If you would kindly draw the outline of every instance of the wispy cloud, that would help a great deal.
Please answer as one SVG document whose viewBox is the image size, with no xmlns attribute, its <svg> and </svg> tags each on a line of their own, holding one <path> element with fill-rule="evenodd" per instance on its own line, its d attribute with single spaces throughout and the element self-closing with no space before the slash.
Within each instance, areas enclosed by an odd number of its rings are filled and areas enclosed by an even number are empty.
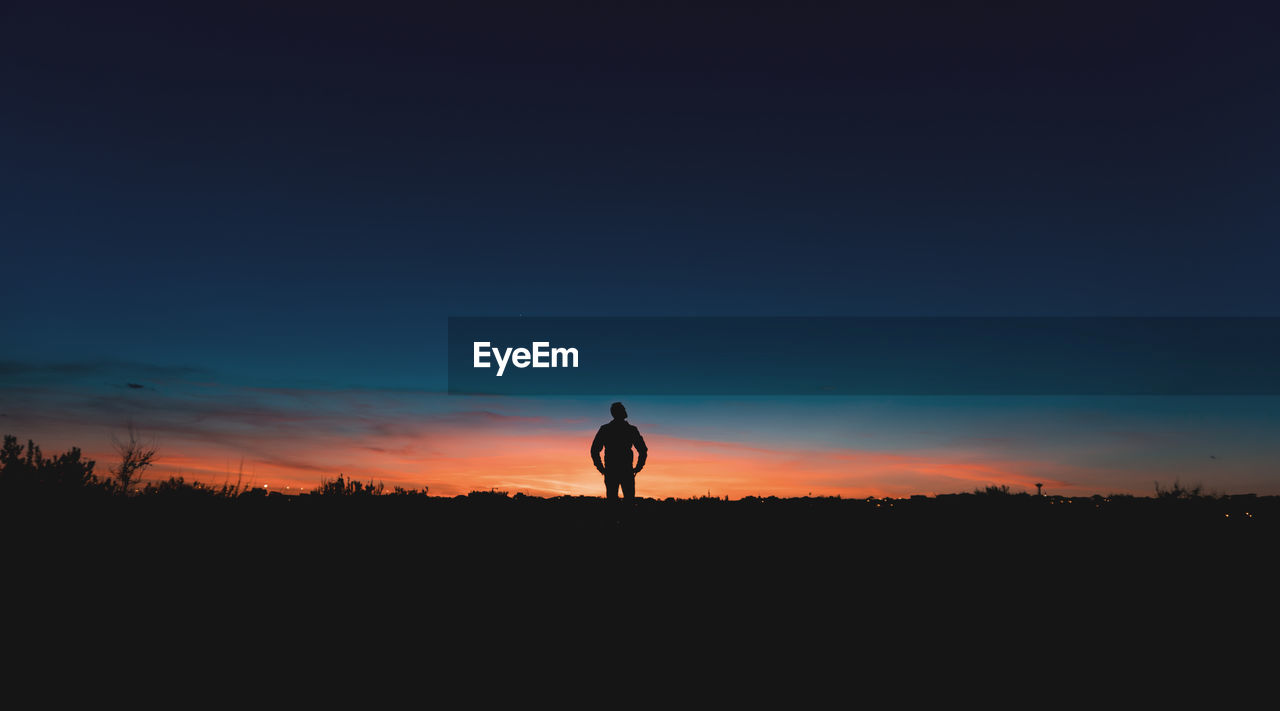
<svg viewBox="0 0 1280 711">
<path fill-rule="evenodd" d="M 307 489 L 339 473 L 447 494 L 492 488 L 540 494 L 599 494 L 603 488 L 586 451 L 596 424 L 562 403 L 488 397 L 470 398 L 404 389 L 336 387 L 257 387 L 227 384 L 219 374 L 203 369 L 103 361 L 49 366 L 7 363 L 0 367 L 0 430 L 38 441 L 48 452 L 77 445 L 99 460 L 111 459 L 110 437 L 131 424 L 157 441 L 162 453 L 155 472 L 220 481 L 243 473 L 258 483 Z M 899 495 L 964 491 L 992 484 L 1030 491 L 1038 481 L 1053 491 L 1087 493 L 1148 489 L 1153 478 L 1194 480 L 1196 468 L 1158 469 L 1147 452 L 1168 450 L 1170 436 L 1131 429 L 1110 429 L 1088 441 L 1073 441 L 1068 452 L 1055 439 L 1048 445 L 1001 431 L 937 439 L 927 444 L 888 446 L 805 440 L 806 427 L 780 415 L 763 431 L 709 434 L 698 418 L 645 429 L 652 455 L 639 480 L 639 492 L 647 496 L 741 495 Z M 1195 467 L 1240 473 L 1248 459 L 1212 460 L 1198 458 Z M 127 387 L 134 380 L 146 381 L 144 389 Z"/>
</svg>

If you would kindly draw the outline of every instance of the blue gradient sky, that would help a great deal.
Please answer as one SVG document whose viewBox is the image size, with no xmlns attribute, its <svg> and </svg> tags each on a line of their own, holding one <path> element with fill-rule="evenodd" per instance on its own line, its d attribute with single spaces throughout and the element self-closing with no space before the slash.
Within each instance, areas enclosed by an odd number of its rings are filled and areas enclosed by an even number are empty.
<svg viewBox="0 0 1280 711">
<path fill-rule="evenodd" d="M 491 483 L 536 491 L 595 491 L 594 472 L 574 472 L 573 436 L 589 439 L 609 403 L 565 398 L 478 401 L 443 397 L 445 318 L 452 315 L 775 315 L 1280 316 L 1275 284 L 1280 100 L 1274 18 L 1242 11 L 1159 3 L 934 9 L 891 3 L 878 10 L 699 5 L 567 10 L 489 4 L 462 10 L 312 4 L 9 2 L 0 12 L 0 70 L 8 96 L 0 110 L 0 228 L 5 256 L 0 346 L 0 430 L 105 453 L 107 436 L 131 420 L 168 438 L 171 467 L 206 474 L 242 457 L 293 486 L 348 466 L 442 489 Z M 1279 408 L 1273 399 L 861 399 L 734 402 L 672 398 L 636 402 L 632 419 L 649 430 L 689 440 L 663 491 L 744 491 L 750 482 L 722 478 L 749 465 L 706 443 L 768 443 L 771 453 L 805 447 L 931 458 L 927 466 L 775 460 L 755 479 L 767 490 L 967 490 L 972 480 L 935 474 L 947 462 L 1001 462 L 989 479 L 1017 483 L 1031 469 L 1077 489 L 1150 491 L 1151 478 L 1197 480 L 1224 489 L 1280 493 L 1271 438 Z M 492 443 L 540 462 L 531 475 L 501 462 L 420 456 L 413 438 Z M 401 460 L 342 457 L 331 446 L 337 432 L 348 449 L 400 447 Z M 564 457 L 539 454 L 536 442 L 564 442 Z"/>
</svg>

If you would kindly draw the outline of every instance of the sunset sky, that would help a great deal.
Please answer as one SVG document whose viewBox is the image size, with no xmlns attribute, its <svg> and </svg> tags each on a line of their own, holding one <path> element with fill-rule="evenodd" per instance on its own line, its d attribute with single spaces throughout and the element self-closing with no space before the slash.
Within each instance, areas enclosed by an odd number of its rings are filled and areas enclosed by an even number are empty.
<svg viewBox="0 0 1280 711">
<path fill-rule="evenodd" d="M 638 495 L 900 495 L 965 491 L 992 484 L 1057 493 L 1153 493 L 1153 481 L 1201 483 L 1210 490 L 1280 494 L 1280 397 L 594 397 L 470 397 L 446 395 L 445 330 L 448 316 L 1278 316 L 1280 116 L 1275 28 L 1263 18 L 1162 4 L 1037 3 L 1002 8 L 770 9 L 677 4 L 676 9 L 547 10 L 519 4 L 453 10 L 282 3 L 9 2 L 0 11 L 0 66 L 7 96 L 0 110 L 0 300 L 0 430 L 54 452 L 78 445 L 107 467 L 111 439 L 131 423 L 162 452 L 152 475 L 235 481 L 304 490 L 340 473 L 447 495 L 491 488 L 543 495 L 604 493 L 586 451 L 612 400 L 623 399 L 652 450 Z"/>
</svg>

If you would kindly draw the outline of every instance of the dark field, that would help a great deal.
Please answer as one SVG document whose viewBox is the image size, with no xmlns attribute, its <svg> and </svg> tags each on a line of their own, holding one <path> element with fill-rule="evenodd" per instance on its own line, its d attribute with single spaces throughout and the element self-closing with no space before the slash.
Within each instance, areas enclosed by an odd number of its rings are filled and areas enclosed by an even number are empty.
<svg viewBox="0 0 1280 711">
<path fill-rule="evenodd" d="M 684 675 L 730 664 L 765 675 L 782 663 L 834 681 L 872 669 L 983 669 L 992 664 L 1029 670 L 1051 659 L 1083 674 L 1121 674 L 1138 659 L 1174 662 L 1248 649 L 1272 630 L 1276 531 L 1280 504 L 1274 497 L 1097 500 L 978 494 L 910 500 L 641 500 L 620 524 L 608 502 L 593 498 L 540 499 L 483 493 L 457 499 L 417 495 L 200 498 L 150 496 L 52 500 L 0 499 L 6 544 L 4 569 L 10 622 L 33 633 L 27 643 L 60 655 L 68 642 L 111 653 L 118 641 L 142 639 L 177 666 L 224 651 L 247 664 L 270 667 L 281 653 L 319 665 L 350 659 L 377 667 L 381 659 L 475 670 L 536 664 L 555 668 L 568 643 L 572 657 L 607 665 L 612 658 Z"/>
<path fill-rule="evenodd" d="M 592 497 L 539 498 L 480 492 L 451 498 L 420 495 L 204 497 L 98 497 L 76 500 L 10 498 L 2 502 L 12 560 L 34 565 L 64 562 L 66 574 L 78 567 L 159 580 L 178 574 L 290 586 L 306 580 L 326 580 L 334 586 L 405 585 L 454 579 L 511 584 L 510 577 L 554 585 L 573 580 L 594 586 L 609 579 L 631 587 L 668 584 L 809 590 L 822 595 L 837 578 L 873 587 L 886 583 L 1007 585 L 1020 589 L 1105 584 L 1111 587 L 1196 584 L 1212 579 L 1243 586 L 1271 572 L 1280 512 L 1278 497 L 1074 498 L 973 494 L 894 500 L 801 499 L 639 500 L 630 511 Z"/>
</svg>

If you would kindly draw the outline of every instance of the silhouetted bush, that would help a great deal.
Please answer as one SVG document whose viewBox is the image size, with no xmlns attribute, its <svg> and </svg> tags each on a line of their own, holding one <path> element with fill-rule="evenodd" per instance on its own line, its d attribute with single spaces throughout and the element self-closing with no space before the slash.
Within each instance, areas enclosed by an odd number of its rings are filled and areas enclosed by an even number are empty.
<svg viewBox="0 0 1280 711">
<path fill-rule="evenodd" d="M 1162 487 L 1159 481 L 1155 481 L 1156 498 L 1162 500 L 1197 499 L 1202 497 L 1202 486 L 1198 484 L 1190 488 L 1183 487 L 1176 478 L 1171 488 L 1166 489 Z"/>
<path fill-rule="evenodd" d="M 219 486 L 204 483 L 197 481 L 188 482 L 181 476 L 171 476 L 166 480 L 147 483 L 139 492 L 141 496 L 189 499 L 234 499 L 241 493 L 240 486 L 225 483 Z"/>
<path fill-rule="evenodd" d="M 45 457 L 38 446 L 29 439 L 26 448 L 19 445 L 16 436 L 5 435 L 3 445 L 0 449 L 0 489 L 8 494 L 67 494 L 91 492 L 98 493 L 110 490 L 110 486 L 96 476 L 93 471 L 96 462 L 83 459 L 80 449 L 74 447 L 68 451 L 51 458 Z"/>
<path fill-rule="evenodd" d="M 315 494 L 325 496 L 371 496 L 383 494 L 384 487 L 381 482 L 375 485 L 371 479 L 366 485 L 354 479 L 346 480 L 342 474 L 335 480 L 322 480 L 321 486 L 312 492 Z"/>
</svg>

